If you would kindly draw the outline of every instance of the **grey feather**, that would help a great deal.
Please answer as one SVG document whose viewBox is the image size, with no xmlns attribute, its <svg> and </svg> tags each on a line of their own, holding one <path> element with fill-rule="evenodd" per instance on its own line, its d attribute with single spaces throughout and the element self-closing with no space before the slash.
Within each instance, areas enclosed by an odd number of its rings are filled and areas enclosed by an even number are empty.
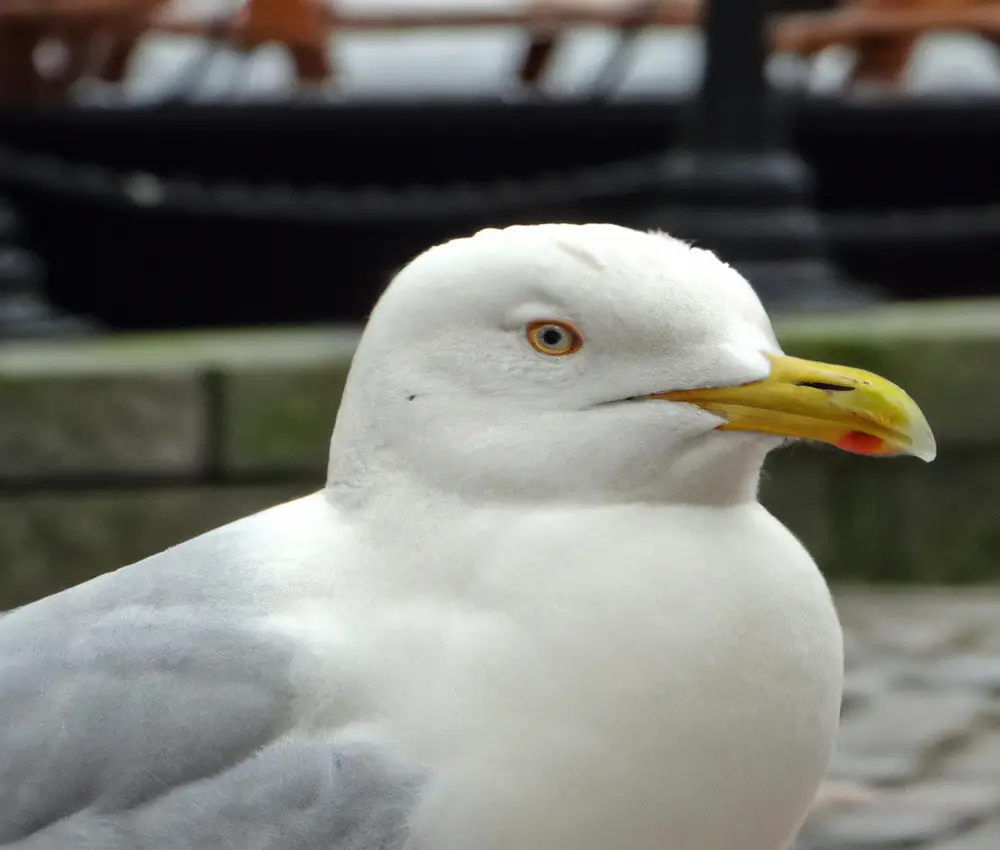
<svg viewBox="0 0 1000 850">
<path fill-rule="evenodd" d="M 423 780 L 422 771 L 385 751 L 328 737 L 306 737 L 292 730 L 288 668 L 295 647 L 288 638 L 266 628 L 227 543 L 232 526 L 0 618 L 0 848 L 7 850 L 229 850 L 395 850 L 403 845 L 407 815 Z"/>
</svg>

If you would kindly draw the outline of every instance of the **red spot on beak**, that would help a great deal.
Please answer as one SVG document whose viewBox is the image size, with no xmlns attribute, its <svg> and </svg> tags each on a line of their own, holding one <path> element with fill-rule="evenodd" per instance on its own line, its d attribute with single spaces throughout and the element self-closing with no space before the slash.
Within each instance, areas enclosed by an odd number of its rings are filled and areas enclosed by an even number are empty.
<svg viewBox="0 0 1000 850">
<path fill-rule="evenodd" d="M 849 431 L 835 443 L 839 449 L 862 455 L 875 455 L 887 453 L 886 443 L 882 438 L 858 431 Z"/>
</svg>

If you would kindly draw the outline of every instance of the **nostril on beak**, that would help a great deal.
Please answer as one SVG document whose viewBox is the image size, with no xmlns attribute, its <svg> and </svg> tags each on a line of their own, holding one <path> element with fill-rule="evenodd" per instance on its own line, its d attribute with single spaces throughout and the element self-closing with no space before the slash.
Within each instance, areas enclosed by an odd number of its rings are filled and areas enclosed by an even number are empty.
<svg viewBox="0 0 1000 850">
<path fill-rule="evenodd" d="M 796 384 L 798 386 L 812 388 L 824 391 L 841 392 L 851 391 L 855 387 L 823 382 L 804 381 Z"/>
</svg>

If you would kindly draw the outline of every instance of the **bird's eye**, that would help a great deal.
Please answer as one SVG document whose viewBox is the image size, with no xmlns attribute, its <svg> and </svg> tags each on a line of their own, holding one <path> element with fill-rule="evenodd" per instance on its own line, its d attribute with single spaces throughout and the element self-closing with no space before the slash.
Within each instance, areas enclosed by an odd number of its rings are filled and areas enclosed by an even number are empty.
<svg viewBox="0 0 1000 850">
<path fill-rule="evenodd" d="M 578 351 L 583 345 L 582 337 L 577 329 L 567 323 L 552 321 L 538 321 L 530 324 L 527 329 L 527 338 L 532 347 L 541 353 L 554 356 L 562 356 L 572 354 Z"/>
</svg>

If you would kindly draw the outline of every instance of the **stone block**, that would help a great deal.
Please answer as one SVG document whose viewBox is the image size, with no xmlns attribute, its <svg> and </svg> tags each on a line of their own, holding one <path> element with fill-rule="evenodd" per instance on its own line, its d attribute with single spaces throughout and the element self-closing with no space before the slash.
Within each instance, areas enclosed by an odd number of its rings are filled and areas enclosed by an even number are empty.
<svg viewBox="0 0 1000 850">
<path fill-rule="evenodd" d="M 1000 339 L 933 339 L 897 342 L 893 347 L 894 379 L 919 403 L 940 444 L 945 450 L 986 444 L 995 447 L 1000 433 L 1000 401 L 994 389 L 1000 369 Z"/>
<path fill-rule="evenodd" d="M 33 485 L 31 479 L 99 477 L 105 484 L 119 476 L 126 487 L 129 476 L 165 474 L 195 482 L 207 468 L 234 481 L 261 476 L 291 480 L 320 480 L 327 463 L 328 443 L 357 335 L 356 329 L 312 328 L 110 337 L 61 344 L 37 343 L 6 347 L 0 354 L 0 484 L 15 479 L 21 492 Z M 761 488 L 762 501 L 806 544 L 830 580 L 946 582 L 991 580 L 1000 574 L 1000 529 L 993 504 L 1000 465 L 1000 405 L 986 389 L 1000 367 L 1000 300 L 962 305 L 893 305 L 853 314 L 779 320 L 778 334 L 790 354 L 871 369 L 904 386 L 923 406 L 940 439 L 940 458 L 928 467 L 913 459 L 873 460 L 799 445 L 778 453 L 768 462 Z"/>
<path fill-rule="evenodd" d="M 844 572 L 842 568 L 838 571 L 836 543 L 833 524 L 828 453 L 802 444 L 788 447 L 774 453 L 768 458 L 761 478 L 760 497 L 763 504 L 799 538 L 820 565 L 836 574 Z"/>
<path fill-rule="evenodd" d="M 908 850 L 954 837 L 972 828 L 996 812 L 1000 806 L 1000 782 L 947 782 L 935 781 L 877 795 L 871 801 L 852 810 L 819 818 L 805 829 L 796 846 L 804 850 Z"/>
<path fill-rule="evenodd" d="M 222 462 L 225 471 L 237 474 L 252 471 L 280 471 L 313 475 L 323 474 L 327 465 L 330 439 L 350 362 L 346 359 L 322 364 L 279 369 L 235 369 L 223 375 Z"/>
<path fill-rule="evenodd" d="M 1000 694 L 1000 657 L 993 653 L 967 653 L 956 651 L 936 660 L 915 666 L 901 680 L 901 684 L 915 688 L 928 688 L 955 691 L 976 691 L 995 696 Z"/>
<path fill-rule="evenodd" d="M 880 581 L 975 582 L 995 580 L 1000 574 L 1000 528 L 996 503 L 996 483 L 1000 478 L 1000 447 L 980 450 L 944 451 L 934 463 L 927 465 L 907 459 L 887 460 L 844 458 L 831 470 L 834 532 L 837 542 L 837 562 L 849 571 L 846 576 Z"/>
<path fill-rule="evenodd" d="M 964 781 L 1000 781 L 1000 730 L 982 731 L 962 750 L 953 754 L 941 767 L 942 774 L 949 779 Z M 993 850 L 1000 848 L 999 839 Z"/>
<path fill-rule="evenodd" d="M 1000 846 L 1000 816 L 989 820 L 968 831 L 965 831 L 943 843 L 937 845 L 929 850 L 998 850 Z"/>
<path fill-rule="evenodd" d="M 801 445 L 778 451 L 767 461 L 761 487 L 761 501 L 801 539 L 830 580 L 842 581 L 874 581 L 971 582 L 990 581 L 1000 577 L 1000 527 L 994 494 L 1000 475 L 1000 447 L 944 451 L 932 465 L 910 458 L 863 458 Z"/>
<path fill-rule="evenodd" d="M 926 589 L 888 589 L 876 590 L 869 586 L 839 589 L 836 595 L 841 619 L 850 634 L 856 665 L 877 666 L 884 670 L 891 659 L 893 669 L 917 665 L 926 670 L 928 660 L 967 653 L 995 653 L 1000 651 L 1000 622 L 996 596 L 979 588 L 947 588 L 932 584 Z"/>
<path fill-rule="evenodd" d="M 1000 301 L 994 299 L 944 304 L 896 304 L 852 314 L 807 317 L 776 322 L 776 330 L 783 346 L 792 355 L 867 369 L 899 384 L 919 403 L 942 444 L 995 444 L 1000 430 L 1000 404 L 990 389 L 1000 368 Z"/>
<path fill-rule="evenodd" d="M 782 332 L 778 325 L 778 334 L 783 348 L 789 355 L 821 362 L 864 369 L 873 372 L 902 385 L 906 379 L 905 374 L 898 374 L 905 370 L 896 355 L 897 343 L 874 334 L 832 334 L 818 330 L 814 332 Z"/>
<path fill-rule="evenodd" d="M 276 487 L 223 487 L 157 488 L 76 493 L 41 493 L 0 498 L 0 611 L 21 605 L 135 561 L 222 524 L 307 493 L 312 488 L 304 485 Z"/>
<path fill-rule="evenodd" d="M 47 477 L 128 474 L 196 473 L 202 466 L 206 445 L 206 413 L 201 379 L 194 373 L 167 374 L 100 374 L 0 376 L 0 481 Z"/>
<path fill-rule="evenodd" d="M 900 759 L 913 760 L 916 767 L 920 767 L 922 761 L 959 747 L 968 739 L 990 708 L 990 700 L 978 694 L 938 692 L 908 692 L 894 691 L 883 695 L 850 715 L 841 725 L 832 769 L 837 777 L 857 781 L 874 781 L 873 777 L 860 775 L 856 769 L 873 760 L 884 760 L 886 764 Z"/>
</svg>

